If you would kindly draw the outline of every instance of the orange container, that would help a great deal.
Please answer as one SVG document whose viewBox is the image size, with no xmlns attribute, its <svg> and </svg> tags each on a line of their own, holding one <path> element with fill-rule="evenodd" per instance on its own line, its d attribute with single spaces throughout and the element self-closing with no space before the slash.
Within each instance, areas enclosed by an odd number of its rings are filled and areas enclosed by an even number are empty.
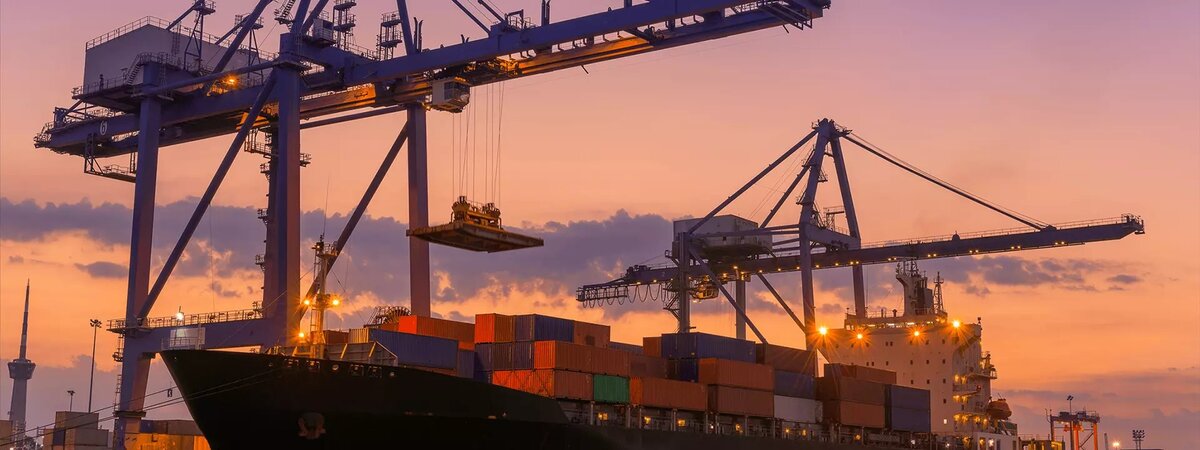
<svg viewBox="0 0 1200 450">
<path fill-rule="evenodd" d="M 699 380 L 700 384 L 727 386 L 766 391 L 774 391 L 774 369 L 769 366 L 738 361 L 709 358 L 699 360 Z"/>
<path fill-rule="evenodd" d="M 708 402 L 709 410 L 716 413 L 762 417 L 774 417 L 774 396 L 772 392 L 738 388 L 727 386 L 709 386 L 708 391 Z"/>
<path fill-rule="evenodd" d="M 666 359 L 650 356 L 631 354 L 629 355 L 630 365 L 630 376 L 635 377 L 662 378 L 668 378 L 668 362 Z"/>
<path fill-rule="evenodd" d="M 769 344 L 756 344 L 756 363 L 767 365 L 779 370 L 799 373 L 815 377 L 817 373 L 817 354 L 811 351 Z"/>
<path fill-rule="evenodd" d="M 610 326 L 577 321 L 574 322 L 574 331 L 573 342 L 577 344 L 585 345 L 603 348 L 607 348 L 610 341 Z"/>
<path fill-rule="evenodd" d="M 493 384 L 553 398 L 580 400 L 591 400 L 593 394 L 592 379 L 590 375 L 584 373 L 556 370 L 543 370 L 534 370 L 495 371 L 492 375 Z"/>
<path fill-rule="evenodd" d="M 661 357 L 661 343 L 662 339 L 661 336 L 655 336 L 651 337 L 643 337 L 643 354 L 650 356 Z"/>
<path fill-rule="evenodd" d="M 384 330 L 452 339 L 458 341 L 460 350 L 474 350 L 475 324 L 421 316 L 400 316 L 393 322 L 387 323 L 381 326 Z"/>
<path fill-rule="evenodd" d="M 551 369 L 568 370 L 589 373 L 623 376 L 628 376 L 630 369 L 630 354 L 622 351 L 569 343 L 560 341 L 539 341 L 534 343 L 534 369 Z"/>
<path fill-rule="evenodd" d="M 658 378 L 644 377 L 646 378 L 630 378 L 630 387 L 631 403 L 636 405 L 692 411 L 704 411 L 707 406 L 708 397 L 706 386 L 695 383 Z"/>
<path fill-rule="evenodd" d="M 474 338 L 474 343 L 495 343 L 514 342 L 514 337 L 515 317 L 499 314 L 492 313 L 490 314 L 480 314 L 476 315 Z"/>
</svg>

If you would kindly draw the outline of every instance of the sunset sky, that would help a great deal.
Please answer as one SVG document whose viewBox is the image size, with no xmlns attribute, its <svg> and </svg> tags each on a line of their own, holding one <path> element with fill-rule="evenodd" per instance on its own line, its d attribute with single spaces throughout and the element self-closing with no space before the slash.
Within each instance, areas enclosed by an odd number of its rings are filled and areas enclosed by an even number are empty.
<svg viewBox="0 0 1200 450">
<path fill-rule="evenodd" d="M 655 304 L 581 310 L 573 300 L 576 285 L 611 280 L 631 264 L 664 262 L 672 219 L 703 215 L 827 117 L 921 168 L 1006 206 L 1049 223 L 1137 214 L 1146 220 L 1147 234 L 1085 246 L 924 263 L 922 267 L 947 279 L 946 302 L 951 315 L 985 325 L 984 345 L 1000 370 L 994 392 L 1012 403 L 1023 434 L 1047 434 L 1044 411 L 1073 405 L 1099 411 L 1112 439 L 1128 441 L 1130 428 L 1147 429 L 1146 447 L 1189 448 L 1200 442 L 1200 139 L 1200 2 L 1189 0 L 968 2 L 953 0 L 901 2 L 838 0 L 806 31 L 774 29 L 475 89 L 477 152 L 498 144 L 502 150 L 499 181 L 474 175 L 477 199 L 485 200 L 484 185 L 498 182 L 505 224 L 545 237 L 546 247 L 496 256 L 435 247 L 435 314 L 469 320 L 482 312 L 539 313 L 613 323 L 615 339 L 628 342 L 672 329 L 671 317 Z M 83 42 L 146 15 L 175 18 L 188 1 L 0 2 L 0 359 L 16 356 L 24 281 L 33 283 L 30 356 L 38 365 L 31 387 L 30 426 L 52 421 L 52 411 L 67 408 L 66 389 L 77 390 L 76 408 L 85 403 L 91 334 L 87 319 L 123 316 L 132 184 L 83 174 L 81 160 L 32 147 L 32 137 L 82 82 Z M 263 234 L 254 209 L 267 206 L 259 156 L 241 154 L 152 315 L 243 309 L 260 298 L 261 275 L 254 262 Z M 864 240 L 872 241 L 1014 227 L 1019 224 L 917 179 L 861 151 L 846 148 Z M 302 147 L 314 160 L 302 173 L 302 232 L 308 244 L 323 232 L 336 235 L 405 119 L 400 114 L 305 131 Z M 350 299 L 332 321 L 341 328 L 359 325 L 377 304 L 408 304 L 405 162 L 400 157 L 335 271 L 336 287 Z M 155 262 L 163 261 L 232 137 L 225 136 L 164 149 L 160 159 Z M 430 212 L 433 222 L 445 220 L 463 179 L 453 175 L 454 141 L 467 116 L 432 112 L 430 116 Z M 448 2 L 416 1 L 412 13 L 425 21 L 425 47 L 457 42 L 460 32 L 479 39 L 481 32 Z M 818 275 L 819 321 L 837 327 L 850 300 L 848 271 Z M 802 345 L 802 334 L 755 286 L 752 317 L 772 342 Z M 115 335 L 100 332 L 96 405 L 113 402 Z M 890 266 L 868 269 L 870 306 L 892 308 L 900 297 Z M 732 335 L 733 312 L 712 300 L 700 305 L 694 319 L 701 331 Z M 395 9 L 389 0 L 359 0 L 358 44 L 373 45 L 378 14 Z M 772 175 L 731 211 L 759 221 L 771 205 L 761 206 L 783 178 Z M 219 0 L 206 30 L 220 35 L 253 0 Z M 619 6 L 623 1 L 555 0 L 554 16 L 564 18 Z M 799 277 L 784 275 L 773 281 L 798 306 Z M 493 0 L 507 10 L 537 11 L 537 0 Z M 273 50 L 279 31 L 269 19 L 258 39 Z M 150 380 L 152 391 L 172 384 L 158 367 Z M 177 406 L 152 412 L 151 417 L 186 416 Z M 7 411 L 10 381 L 0 383 L 0 404 Z M 837 205 L 827 184 L 818 205 Z M 485 116 L 494 111 L 490 139 Z"/>
</svg>

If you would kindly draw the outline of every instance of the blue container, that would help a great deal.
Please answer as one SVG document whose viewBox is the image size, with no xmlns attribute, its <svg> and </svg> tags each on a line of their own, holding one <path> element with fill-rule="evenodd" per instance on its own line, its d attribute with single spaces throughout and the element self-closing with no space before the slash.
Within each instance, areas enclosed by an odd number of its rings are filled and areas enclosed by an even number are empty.
<svg viewBox="0 0 1200 450">
<path fill-rule="evenodd" d="M 716 358 L 755 363 L 755 342 L 702 333 L 675 333 L 673 334 L 663 334 L 661 341 L 661 356 L 670 359 L 697 358 Z"/>
<path fill-rule="evenodd" d="M 815 399 L 815 378 L 805 374 L 787 371 L 775 370 L 775 386 L 774 393 L 777 395 L 810 399 Z"/>
<path fill-rule="evenodd" d="M 511 344 L 512 352 L 512 369 L 517 370 L 529 370 L 534 368 L 534 342 L 516 342 Z"/>
<path fill-rule="evenodd" d="M 466 378 L 471 378 L 474 376 L 475 368 L 475 352 L 468 350 L 458 350 L 456 372 L 459 377 Z"/>
<path fill-rule="evenodd" d="M 930 398 L 930 392 L 927 390 L 909 387 L 894 385 L 886 385 L 886 405 L 890 407 L 929 411 L 931 409 Z"/>
<path fill-rule="evenodd" d="M 668 361 L 668 377 L 674 380 L 694 382 L 698 382 L 699 376 L 699 361 L 696 359 L 679 359 Z"/>
<path fill-rule="evenodd" d="M 389 331 L 377 329 L 369 329 L 369 339 L 378 343 L 396 356 L 398 365 L 448 369 L 455 369 L 458 364 L 458 342 L 450 339 Z"/>
<path fill-rule="evenodd" d="M 504 343 L 494 343 L 489 345 L 491 354 L 491 365 L 480 368 L 486 371 L 513 370 L 513 362 L 514 358 L 513 343 L 508 342 Z M 479 351 L 477 344 L 477 352 Z"/>
<path fill-rule="evenodd" d="M 556 341 L 574 342 L 574 321 L 555 317 L 532 314 L 516 316 L 514 330 L 514 340 L 520 342 L 558 340 Z"/>
<path fill-rule="evenodd" d="M 886 413 L 886 427 L 892 430 L 912 432 L 931 432 L 931 413 L 928 409 L 924 410 L 911 409 L 907 408 L 889 407 L 885 409 Z"/>
<path fill-rule="evenodd" d="M 475 344 L 475 361 L 474 366 L 476 371 L 483 371 L 490 372 L 495 370 L 494 359 L 494 353 L 496 344 L 488 343 Z"/>
<path fill-rule="evenodd" d="M 608 346 L 609 348 L 624 351 L 633 354 L 642 355 L 644 351 L 642 346 L 638 345 L 615 342 L 609 342 Z"/>
</svg>

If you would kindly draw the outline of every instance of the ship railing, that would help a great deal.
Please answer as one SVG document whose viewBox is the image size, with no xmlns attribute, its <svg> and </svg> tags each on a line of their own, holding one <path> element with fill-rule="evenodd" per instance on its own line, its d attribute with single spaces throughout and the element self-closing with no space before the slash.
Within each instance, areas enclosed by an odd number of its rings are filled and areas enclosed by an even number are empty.
<svg viewBox="0 0 1200 450">
<path fill-rule="evenodd" d="M 163 344 L 162 346 L 164 350 L 193 349 L 202 349 L 205 342 L 203 334 L 198 336 L 176 336 L 163 339 Z"/>
<path fill-rule="evenodd" d="M 137 319 L 131 323 L 124 319 L 112 319 L 107 322 L 107 328 L 110 332 L 132 328 L 141 328 L 145 329 L 203 325 L 203 324 L 262 319 L 263 315 L 261 309 L 248 309 L 184 315 L 181 319 L 179 316 L 144 318 Z"/>
</svg>

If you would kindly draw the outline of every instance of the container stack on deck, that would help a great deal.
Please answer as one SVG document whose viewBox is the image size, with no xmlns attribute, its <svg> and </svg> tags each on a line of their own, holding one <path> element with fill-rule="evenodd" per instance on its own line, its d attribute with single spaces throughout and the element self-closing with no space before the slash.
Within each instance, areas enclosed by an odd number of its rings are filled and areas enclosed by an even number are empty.
<svg viewBox="0 0 1200 450">
<path fill-rule="evenodd" d="M 643 338 L 642 346 L 611 341 L 609 326 L 534 314 L 526 315 L 479 314 L 474 324 L 410 316 L 364 331 L 352 330 L 348 339 L 363 334 L 395 354 L 400 365 L 465 377 L 564 401 L 564 407 L 586 412 L 589 423 L 622 423 L 628 426 L 744 433 L 748 431 L 786 436 L 806 436 L 823 424 L 918 433 L 930 430 L 929 391 L 897 386 L 895 372 L 845 364 L 826 364 L 824 377 L 817 378 L 817 355 L 810 351 L 701 333 L 673 333 Z"/>
</svg>

